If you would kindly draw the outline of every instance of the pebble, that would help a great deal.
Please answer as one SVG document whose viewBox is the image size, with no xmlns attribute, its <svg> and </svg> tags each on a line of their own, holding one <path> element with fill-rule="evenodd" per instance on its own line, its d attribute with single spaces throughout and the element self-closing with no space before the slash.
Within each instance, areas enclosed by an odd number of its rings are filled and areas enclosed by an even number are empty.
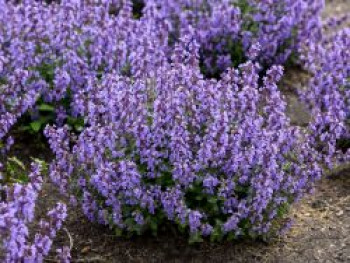
<svg viewBox="0 0 350 263">
<path fill-rule="evenodd" d="M 339 218 L 341 216 L 345 213 L 344 212 L 343 210 L 339 210 L 336 214 Z"/>
<path fill-rule="evenodd" d="M 81 253 L 85 254 L 91 250 L 92 249 L 88 246 L 86 247 L 84 247 L 81 251 Z"/>
</svg>

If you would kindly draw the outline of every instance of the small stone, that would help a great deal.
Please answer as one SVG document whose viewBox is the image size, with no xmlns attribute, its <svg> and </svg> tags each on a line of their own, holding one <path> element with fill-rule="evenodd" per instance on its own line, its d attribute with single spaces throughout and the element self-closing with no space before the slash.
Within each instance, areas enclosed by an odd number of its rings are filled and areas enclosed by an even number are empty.
<svg viewBox="0 0 350 263">
<path fill-rule="evenodd" d="M 337 252 L 336 259 L 342 262 L 344 262 L 345 261 L 344 256 L 342 252 L 339 252 L 338 254 Z"/>
<path fill-rule="evenodd" d="M 323 208 L 325 206 L 325 202 L 321 200 L 317 200 L 311 203 L 311 207 L 315 209 Z"/>
<path fill-rule="evenodd" d="M 343 210 L 339 210 L 336 214 L 339 218 L 341 216 L 345 213 L 344 212 Z"/>
<path fill-rule="evenodd" d="M 81 251 L 82 254 L 85 254 L 91 250 L 89 246 L 85 246 L 87 247 L 84 247 Z"/>
</svg>

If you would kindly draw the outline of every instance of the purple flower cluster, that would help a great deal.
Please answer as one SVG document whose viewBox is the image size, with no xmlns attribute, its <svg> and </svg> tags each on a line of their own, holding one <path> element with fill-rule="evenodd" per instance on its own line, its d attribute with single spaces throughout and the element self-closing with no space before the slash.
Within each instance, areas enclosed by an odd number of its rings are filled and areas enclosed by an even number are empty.
<svg viewBox="0 0 350 263">
<path fill-rule="evenodd" d="M 51 166 L 51 177 L 58 182 L 62 181 L 78 194 L 84 212 L 89 219 L 124 230 L 138 233 L 149 228 L 163 215 L 168 220 L 188 229 L 192 236 L 225 236 L 231 233 L 236 236 L 247 235 L 261 235 L 269 232 L 275 219 L 280 216 L 282 208 L 298 199 L 312 186 L 312 182 L 320 177 L 321 171 L 316 161 L 317 156 L 298 128 L 291 127 L 285 113 L 285 104 L 276 85 L 283 73 L 283 68 L 274 65 L 259 84 L 259 65 L 250 61 L 226 72 L 219 81 L 204 78 L 200 72 L 198 56 L 200 47 L 187 36 L 175 47 L 171 62 L 163 64 L 154 75 L 135 78 L 108 74 L 99 79 L 92 80 L 93 86 L 84 101 L 90 102 L 83 109 L 90 125 L 75 139 L 76 143 L 70 150 L 68 129 L 49 127 L 45 131 L 58 158 Z"/>
<path fill-rule="evenodd" d="M 168 49 L 168 26 L 166 21 L 160 19 L 155 6 L 149 5 L 145 8 L 143 17 L 139 20 L 133 19 L 131 3 L 127 1 L 63 1 L 49 5 L 33 0 L 19 2 L 15 1 L 0 1 L 0 106 L 0 138 L 4 137 L 20 116 L 29 110 L 35 112 L 35 104 L 40 97 L 46 102 L 57 106 L 57 122 L 63 122 L 68 115 L 75 116 L 80 115 L 80 93 L 89 92 L 89 78 L 112 72 L 125 75 L 135 75 L 149 73 L 161 64 L 165 57 L 164 51 Z M 66 112 L 60 107 L 65 99 L 70 99 L 70 104 Z M 118 10 L 117 15 L 112 12 L 113 8 Z"/>
<path fill-rule="evenodd" d="M 172 29 L 178 34 L 187 33 L 190 27 L 194 28 L 196 40 L 201 46 L 205 69 L 212 73 L 215 64 L 221 70 L 236 64 L 231 61 L 242 60 L 239 53 L 235 52 L 237 46 L 242 45 L 243 56 L 256 43 L 261 44 L 261 52 L 258 59 L 263 64 L 267 66 L 275 63 L 282 64 L 286 62 L 292 53 L 298 53 L 300 46 L 305 40 L 316 39 L 320 37 L 321 24 L 320 14 L 324 6 L 324 0 L 273 0 L 269 1 L 251 0 L 236 0 L 232 1 L 224 0 L 197 1 L 186 0 L 164 1 L 157 1 L 163 16 L 172 22 Z"/>
<path fill-rule="evenodd" d="M 350 106 L 350 92 L 349 88 L 350 82 L 350 29 L 347 28 L 329 36 L 324 36 L 323 40 L 317 43 L 309 42 L 307 46 L 307 51 L 304 57 L 306 67 L 313 75 L 310 81 L 310 84 L 304 95 L 313 112 L 313 120 L 310 125 L 310 129 L 313 136 L 313 143 L 318 151 L 322 153 L 327 164 L 331 166 L 335 160 L 340 161 L 349 160 L 349 155 L 348 146 L 342 147 L 349 142 L 350 138 L 349 122 Z"/>
<path fill-rule="evenodd" d="M 56 232 L 62 227 L 62 223 L 66 217 L 66 207 L 63 203 L 58 203 L 55 208 L 47 213 L 48 220 L 41 220 L 33 238 L 29 233 L 29 224 L 33 223 L 35 206 L 38 194 L 42 186 L 41 167 L 37 164 L 33 164 L 32 171 L 29 175 L 29 183 L 25 185 L 16 183 L 10 186 L 6 186 L 0 190 L 5 199 L 0 201 L 0 231 L 2 244 L 1 249 L 3 255 L 2 262 L 43 262 L 43 258 L 48 255 L 53 239 L 56 235 Z"/>
<path fill-rule="evenodd" d="M 252 35 L 249 31 L 244 33 L 244 44 L 248 49 L 252 42 L 251 38 L 262 46 L 262 58 L 265 63 L 284 63 L 290 56 L 294 52 L 298 52 L 301 44 L 306 40 L 312 39 L 317 41 L 320 36 L 321 23 L 320 14 L 324 6 L 324 0 L 286 0 L 282 1 L 276 0 L 268 1 L 248 0 L 254 11 L 251 19 L 257 24 L 258 28 L 257 32 Z"/>
</svg>

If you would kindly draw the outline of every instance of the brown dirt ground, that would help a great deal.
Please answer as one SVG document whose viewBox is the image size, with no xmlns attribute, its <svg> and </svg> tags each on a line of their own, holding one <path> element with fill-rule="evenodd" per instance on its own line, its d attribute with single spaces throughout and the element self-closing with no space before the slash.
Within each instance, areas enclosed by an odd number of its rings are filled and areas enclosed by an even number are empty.
<svg viewBox="0 0 350 263">
<path fill-rule="evenodd" d="M 323 16 L 324 18 L 337 16 L 341 16 L 345 14 L 350 14 L 350 1 L 348 0 L 326 0 L 326 8 L 325 8 Z"/>
<path fill-rule="evenodd" d="M 290 214 L 294 221 L 293 228 L 282 238 L 274 239 L 267 242 L 248 241 L 237 243 L 228 242 L 217 244 L 203 243 L 195 246 L 191 246 L 171 228 L 163 229 L 158 237 L 143 236 L 128 240 L 117 238 L 107 228 L 88 222 L 78 207 L 69 207 L 69 216 L 53 245 L 53 251 L 64 245 L 71 245 L 73 262 L 199 262 L 274 262 L 278 263 L 307 262 L 350 262 L 350 168 L 339 169 L 317 183 L 315 194 L 306 197 L 292 209 Z M 293 124 L 303 126 L 307 124 L 309 117 L 304 106 L 298 99 L 295 90 L 303 87 L 307 78 L 303 73 L 296 71 L 289 71 L 285 80 L 286 88 L 284 92 L 288 105 L 287 111 Z M 37 217 L 39 218 L 59 200 L 64 200 L 57 190 L 47 179 L 37 207 Z M 14 153 L 27 158 L 31 155 L 48 160 L 51 156 L 45 145 L 33 141 L 25 144 L 19 142 L 20 147 L 14 149 Z M 328 1 L 325 16 L 350 13 L 350 0 L 335 0 Z M 45 262 L 56 262 L 54 252 Z"/>
</svg>

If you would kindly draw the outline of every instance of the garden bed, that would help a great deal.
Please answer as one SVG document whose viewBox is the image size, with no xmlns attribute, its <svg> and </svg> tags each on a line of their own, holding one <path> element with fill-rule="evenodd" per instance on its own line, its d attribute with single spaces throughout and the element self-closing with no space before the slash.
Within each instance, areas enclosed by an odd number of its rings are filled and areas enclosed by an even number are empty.
<svg viewBox="0 0 350 263">
<path fill-rule="evenodd" d="M 115 237 L 109 229 L 100 225 L 89 222 L 80 209 L 72 206 L 68 208 L 68 218 L 54 243 L 51 256 L 46 262 L 55 262 L 55 249 L 68 244 L 72 244 L 72 254 L 73 262 L 280 262 L 349 262 L 350 256 L 350 168 L 344 168 L 334 172 L 317 183 L 315 193 L 304 198 L 292 211 L 293 225 L 283 238 L 274 239 L 263 242 L 229 242 L 217 244 L 205 243 L 189 246 L 187 240 L 180 235 L 175 228 L 164 228 L 158 237 L 146 236 L 137 237 L 129 240 Z M 36 216 L 40 218 L 59 200 L 64 198 L 55 187 L 47 179 L 42 190 L 37 207 Z M 46 146 L 37 142 L 28 141 L 15 146 L 14 150 L 19 155 L 34 156 L 49 160 L 51 154 Z"/>
<path fill-rule="evenodd" d="M 350 171 L 344 170 L 341 176 L 334 176 L 324 179 L 318 183 L 315 194 L 306 198 L 296 206 L 292 213 L 294 224 L 290 231 L 283 238 L 270 240 L 266 243 L 262 242 L 255 242 L 212 244 L 206 243 L 193 246 L 189 246 L 187 240 L 179 236 L 175 230 L 169 228 L 163 230 L 159 237 L 139 237 L 129 240 L 117 238 L 106 228 L 88 222 L 81 211 L 73 207 L 69 207 L 69 216 L 64 226 L 65 230 L 61 231 L 53 246 L 60 247 L 65 244 L 69 244 L 71 235 L 73 247 L 72 252 L 73 262 L 282 262 L 348 262 L 350 258 L 350 177 Z M 39 202 L 38 209 L 44 209 L 49 203 L 51 207 L 57 200 L 59 196 L 55 188 L 48 183 L 42 192 L 41 205 Z"/>
<path fill-rule="evenodd" d="M 217 243 L 205 242 L 193 245 L 188 245 L 188 240 L 180 234 L 173 225 L 163 225 L 157 237 L 149 236 L 134 237 L 130 239 L 116 237 L 109 228 L 89 222 L 79 207 L 68 205 L 68 217 L 58 235 L 54 241 L 50 256 L 46 258 L 46 262 L 56 262 L 55 251 L 65 245 L 69 244 L 73 262 L 350 262 L 350 168 L 345 167 L 332 172 L 317 183 L 315 193 L 307 196 L 294 206 L 290 214 L 293 221 L 293 226 L 283 237 L 270 239 L 262 241 L 241 241 Z M 306 74 L 297 69 L 290 69 L 286 74 L 282 91 L 288 104 L 287 111 L 292 124 L 303 127 L 307 125 L 310 117 L 304 104 L 299 101 L 298 90 L 302 89 L 308 78 Z M 14 135 L 16 143 L 12 149 L 12 155 L 18 156 L 26 164 L 30 164 L 30 157 L 38 158 L 49 161 L 53 158 L 48 146 L 41 137 L 34 141 L 31 136 Z M 56 186 L 51 183 L 49 178 L 45 178 L 44 185 L 39 197 L 36 209 L 36 218 L 41 219 L 58 200 L 64 200 L 68 202 L 59 192 Z M 336 15 L 350 14 L 350 5 L 348 0 L 327 1 L 327 6 L 324 17 Z"/>
</svg>

